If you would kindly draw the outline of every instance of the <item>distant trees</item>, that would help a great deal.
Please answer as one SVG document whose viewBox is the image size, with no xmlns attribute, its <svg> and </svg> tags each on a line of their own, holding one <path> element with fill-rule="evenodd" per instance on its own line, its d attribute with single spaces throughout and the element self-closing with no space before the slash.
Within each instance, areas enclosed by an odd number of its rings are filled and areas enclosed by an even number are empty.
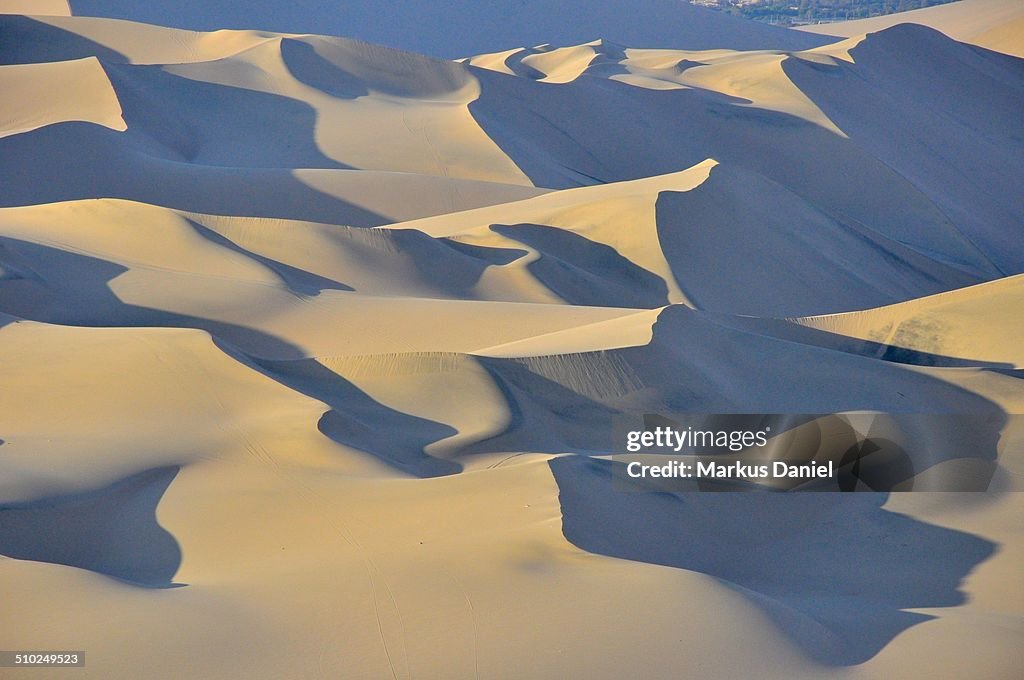
<svg viewBox="0 0 1024 680">
<path fill-rule="evenodd" d="M 739 16 L 775 24 L 791 25 L 863 18 L 907 11 L 954 1 L 955 0 L 690 0 L 691 3 L 714 8 Z"/>
</svg>

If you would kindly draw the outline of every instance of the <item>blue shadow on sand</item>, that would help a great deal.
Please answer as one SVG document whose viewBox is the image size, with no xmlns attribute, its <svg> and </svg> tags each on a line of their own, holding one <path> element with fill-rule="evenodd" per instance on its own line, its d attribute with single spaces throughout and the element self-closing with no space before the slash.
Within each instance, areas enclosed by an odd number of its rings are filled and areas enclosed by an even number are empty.
<svg viewBox="0 0 1024 680">
<path fill-rule="evenodd" d="M 181 563 L 182 552 L 177 540 L 157 522 L 156 507 L 181 468 L 176 465 L 144 471 L 94 491 L 73 495 L 52 497 L 26 503 L 0 505 L 0 555 L 12 558 L 65 565 L 88 570 L 138 586 L 150 588 L 171 588 L 186 585 L 172 582 Z"/>
<path fill-rule="evenodd" d="M 902 631 L 935 617 L 906 610 L 958 606 L 966 600 L 958 588 L 969 572 L 995 552 L 996 545 L 977 536 L 933 525 L 884 509 L 888 493 L 630 493 L 613 487 L 611 461 L 571 456 L 552 459 L 549 464 L 559 488 L 564 536 L 578 548 L 598 554 L 703 573 L 740 593 L 764 612 L 802 651 L 818 662 L 834 666 L 858 665 L 872 658 Z"/>
</svg>

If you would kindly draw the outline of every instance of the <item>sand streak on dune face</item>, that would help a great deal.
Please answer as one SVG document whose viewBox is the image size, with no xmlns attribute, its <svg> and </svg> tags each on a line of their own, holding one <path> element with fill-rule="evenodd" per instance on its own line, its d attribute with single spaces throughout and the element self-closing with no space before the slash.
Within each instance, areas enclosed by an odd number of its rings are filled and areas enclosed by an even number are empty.
<svg viewBox="0 0 1024 680">
<path fill-rule="evenodd" d="M 244 30 L 203 33 L 93 17 L 0 15 L 0 200 L 0 556 L 0 648 L 85 648 L 87 678 L 278 677 L 1012 677 L 1023 624 L 1021 481 L 1024 442 L 1021 337 L 1024 209 L 1016 196 L 1024 179 L 1024 60 L 958 42 L 925 26 L 898 26 L 840 41 L 753 27 L 685 5 L 684 41 L 636 43 L 590 35 L 557 46 L 496 43 L 451 62 L 340 38 Z M 612 419 L 624 413 L 819 413 L 885 411 L 897 422 L 922 414 L 973 414 L 1000 430 L 982 442 L 937 441 L 931 472 L 974 465 L 992 477 L 990 494 L 867 494 L 854 497 L 624 493 L 612 487 Z M 565 22 L 555 2 L 537 26 Z M 935 649 L 971 648 L 952 659 Z"/>
</svg>

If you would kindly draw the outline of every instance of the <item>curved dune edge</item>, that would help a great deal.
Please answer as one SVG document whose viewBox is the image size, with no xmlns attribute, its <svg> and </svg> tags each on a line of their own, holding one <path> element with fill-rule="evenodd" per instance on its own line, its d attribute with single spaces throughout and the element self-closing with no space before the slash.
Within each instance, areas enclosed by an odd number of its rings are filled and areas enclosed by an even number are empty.
<svg viewBox="0 0 1024 680">
<path fill-rule="evenodd" d="M 791 320 L 800 325 L 867 341 L 885 346 L 985 363 L 999 364 L 1018 369 L 1024 367 L 1024 354 L 1015 339 L 1024 331 L 1024 277 L 1020 275 L 877 309 Z"/>
<path fill-rule="evenodd" d="M 873 679 L 1011 677 L 1019 671 L 1024 444 L 1020 301 L 1024 267 L 1020 112 L 1024 83 L 1018 60 L 957 42 L 925 26 L 898 26 L 841 40 L 747 24 L 672 0 L 644 0 L 691 22 L 660 27 L 635 4 L 607 7 L 670 32 L 677 50 L 587 35 L 561 45 L 484 44 L 483 55 L 449 62 L 342 38 L 258 30 L 201 32 L 87 17 L 0 17 L 0 79 L 18 73 L 18 96 L 0 101 L 0 254 L 0 649 L 86 649 L 85 678 L 491 677 Z M 903 423 L 929 413 L 939 425 L 919 438 L 932 457 L 909 481 L 922 490 L 960 473 L 990 481 L 989 493 L 736 494 L 623 492 L 613 480 L 613 423 L 620 414 L 811 413 L 878 410 Z M 560 0 L 498 26 L 589 26 L 590 15 L 559 16 Z M 408 27 L 425 36 L 459 0 L 402 7 L 431 13 Z M 972 438 L 953 427 L 963 413 L 986 422 L 989 434 Z M 472 20 L 521 3 L 464 1 Z M 482 36 L 461 36 L 446 23 L 448 46 L 486 43 Z M 373 25 L 387 29 L 398 17 L 376 2 Z"/>
<path fill-rule="evenodd" d="M 117 96 L 99 61 L 92 56 L 80 60 L 39 64 L 0 66 L 0 86 L 9 98 L 0 121 L 0 137 L 24 133 L 52 124 L 74 121 L 93 123 L 117 131 L 125 131 L 127 127 Z"/>
<path fill-rule="evenodd" d="M 831 36 L 851 37 L 885 29 L 900 23 L 915 23 L 936 29 L 955 39 L 1014 56 L 1024 57 L 1024 7 L 1014 0 L 960 0 L 957 2 L 865 19 L 797 27 L 797 30 Z"/>
</svg>

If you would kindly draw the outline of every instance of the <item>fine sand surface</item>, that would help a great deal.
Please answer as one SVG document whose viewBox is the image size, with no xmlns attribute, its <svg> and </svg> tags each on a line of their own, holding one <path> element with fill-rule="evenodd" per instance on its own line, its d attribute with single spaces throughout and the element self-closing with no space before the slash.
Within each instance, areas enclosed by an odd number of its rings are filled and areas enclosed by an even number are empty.
<svg viewBox="0 0 1024 680">
<path fill-rule="evenodd" d="M 1024 63 L 1016 2 L 971 0 L 909 14 L 936 22 L 830 25 L 837 38 L 773 29 L 676 2 L 685 30 L 664 41 L 666 2 L 636 3 L 630 24 L 610 10 L 587 19 L 620 22 L 621 33 L 573 34 L 572 2 L 536 3 L 491 35 L 484 26 L 515 3 L 498 2 L 445 33 L 439 22 L 470 5 L 452 0 L 417 25 L 352 2 L 353 39 L 309 34 L 300 2 L 287 22 L 270 10 L 207 34 L 169 3 L 1 2 L 0 115 L 0 650 L 86 650 L 84 669 L 0 669 L 0 678 L 178 679 L 183 678 L 1018 678 L 1024 663 L 1024 381 Z M 912 480 L 920 490 L 959 470 L 986 471 L 986 493 L 626 493 L 612 483 L 612 420 L 623 414 L 851 412 L 983 417 L 999 435 L 979 442 L 944 428 L 925 437 L 938 453 Z M 130 22 L 161 10 L 178 29 Z M 355 40 L 370 37 L 455 61 Z M 383 38 L 355 28 L 396 26 Z"/>
<path fill-rule="evenodd" d="M 885 29 L 900 23 L 913 23 L 932 27 L 957 40 L 1024 58 L 1024 4 L 1017 0 L 960 0 L 956 2 L 911 11 L 864 19 L 800 27 L 798 30 L 830 36 L 852 37 Z"/>
</svg>

